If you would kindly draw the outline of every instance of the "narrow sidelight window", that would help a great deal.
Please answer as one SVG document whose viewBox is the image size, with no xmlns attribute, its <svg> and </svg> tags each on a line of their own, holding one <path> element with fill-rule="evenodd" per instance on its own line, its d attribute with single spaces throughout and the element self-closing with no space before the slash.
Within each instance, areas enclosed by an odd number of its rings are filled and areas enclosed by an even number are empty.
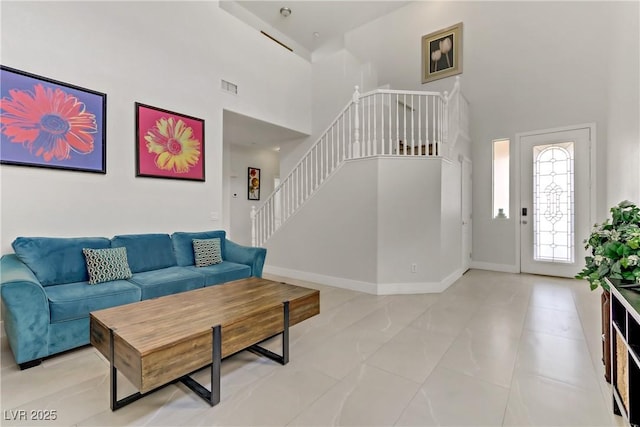
<svg viewBox="0 0 640 427">
<path fill-rule="evenodd" d="M 509 178 L 510 166 L 510 139 L 493 140 L 493 218 L 509 218 L 509 207 L 510 201 L 509 196 L 510 182 Z"/>
</svg>

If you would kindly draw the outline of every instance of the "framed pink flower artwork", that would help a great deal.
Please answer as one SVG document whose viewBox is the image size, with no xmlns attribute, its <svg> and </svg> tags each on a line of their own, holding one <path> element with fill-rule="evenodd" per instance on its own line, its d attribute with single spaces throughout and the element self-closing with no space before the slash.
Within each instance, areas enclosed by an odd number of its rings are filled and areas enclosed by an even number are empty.
<svg viewBox="0 0 640 427">
<path fill-rule="evenodd" d="M 29 166 L 106 174 L 106 94 L 0 65 L 0 164 Z"/>
<path fill-rule="evenodd" d="M 204 120 L 194 117 L 135 102 L 136 114 L 136 176 L 201 181 L 205 181 L 204 146 Z"/>
</svg>

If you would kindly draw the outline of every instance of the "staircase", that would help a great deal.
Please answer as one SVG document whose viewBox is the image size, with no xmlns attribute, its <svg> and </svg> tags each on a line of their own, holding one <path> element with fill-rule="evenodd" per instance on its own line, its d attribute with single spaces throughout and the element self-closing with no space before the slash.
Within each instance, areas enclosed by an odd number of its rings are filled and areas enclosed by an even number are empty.
<svg viewBox="0 0 640 427">
<path fill-rule="evenodd" d="M 378 156 L 412 156 L 449 158 L 458 139 L 463 137 L 468 138 L 468 128 L 469 124 L 468 103 L 460 91 L 459 77 L 457 77 L 452 91 L 443 93 L 422 91 L 376 90 L 360 95 L 357 85 L 351 100 L 312 147 L 306 152 L 288 175 L 258 209 L 253 205 L 251 212 L 252 246 L 262 246 L 288 219 L 292 217 L 338 168 L 347 160 Z"/>
</svg>

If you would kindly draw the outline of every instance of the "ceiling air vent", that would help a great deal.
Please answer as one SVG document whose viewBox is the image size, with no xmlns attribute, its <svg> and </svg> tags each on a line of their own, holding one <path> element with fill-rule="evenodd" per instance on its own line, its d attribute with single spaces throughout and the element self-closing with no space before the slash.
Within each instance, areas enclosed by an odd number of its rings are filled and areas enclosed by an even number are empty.
<svg viewBox="0 0 640 427">
<path fill-rule="evenodd" d="M 263 31 L 261 31 L 261 35 L 262 34 L 268 38 L 275 42 L 286 49 L 292 52 L 293 52 L 293 49 L 281 42 L 272 36 Z"/>
<path fill-rule="evenodd" d="M 222 90 L 233 94 L 237 94 L 238 93 L 238 89 L 237 85 L 222 79 L 221 82 L 221 88 Z"/>
</svg>

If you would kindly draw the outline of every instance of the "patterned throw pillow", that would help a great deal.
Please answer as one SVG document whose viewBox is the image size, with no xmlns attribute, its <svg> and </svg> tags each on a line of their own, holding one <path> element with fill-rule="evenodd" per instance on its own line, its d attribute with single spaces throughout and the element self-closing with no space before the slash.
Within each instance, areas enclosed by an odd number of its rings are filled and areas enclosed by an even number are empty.
<svg viewBox="0 0 640 427">
<path fill-rule="evenodd" d="M 221 263 L 222 261 L 220 242 L 220 238 L 215 238 L 211 239 L 193 239 L 193 243 L 195 263 L 196 267 L 203 267 Z"/>
<path fill-rule="evenodd" d="M 95 249 L 83 248 L 82 250 L 85 256 L 87 268 L 89 275 L 89 285 L 116 280 L 127 279 L 133 276 L 127 260 L 126 247 L 117 247 L 119 248 L 99 249 Z"/>
</svg>

